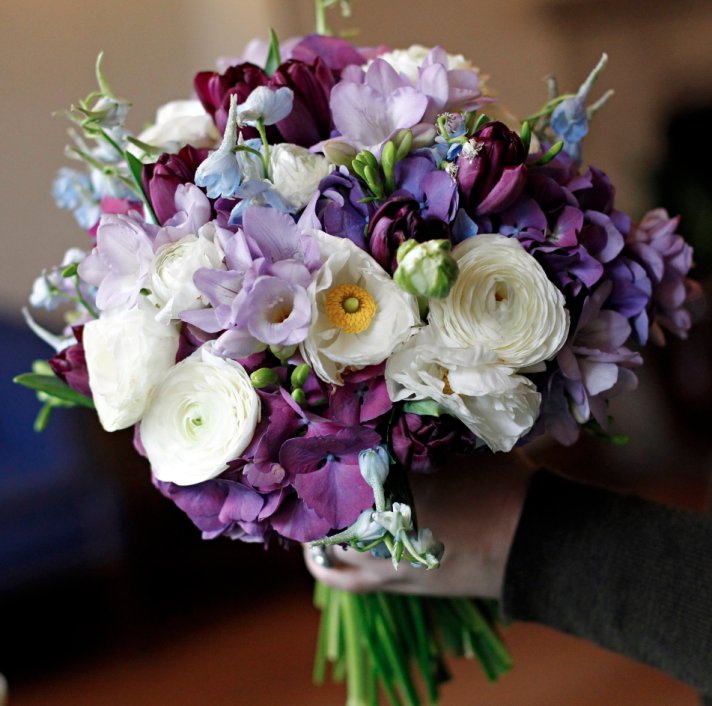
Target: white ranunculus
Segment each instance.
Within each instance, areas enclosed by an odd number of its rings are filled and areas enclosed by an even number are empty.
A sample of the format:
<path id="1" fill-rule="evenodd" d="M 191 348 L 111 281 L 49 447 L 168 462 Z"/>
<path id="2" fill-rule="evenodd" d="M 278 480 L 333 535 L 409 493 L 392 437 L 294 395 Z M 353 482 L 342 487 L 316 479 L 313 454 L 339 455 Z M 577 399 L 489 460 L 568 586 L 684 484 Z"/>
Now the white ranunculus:
<path id="1" fill-rule="evenodd" d="M 461 348 L 446 348 L 432 327 L 426 327 L 391 356 L 387 362 L 385 375 L 389 394 L 392 401 L 432 400 L 459 419 L 493 451 L 509 451 L 524 434 L 528 433 L 538 416 L 541 398 L 535 386 L 528 378 L 517 374 L 513 368 L 499 364 L 495 353 L 477 345 Z"/>
<path id="2" fill-rule="evenodd" d="M 317 190 L 320 181 L 330 173 L 332 166 L 322 155 L 311 153 L 306 148 L 292 144 L 284 143 L 270 147 L 270 177 L 277 191 L 287 204 L 297 210 L 303 209 Z"/>
<path id="3" fill-rule="evenodd" d="M 156 389 L 141 423 L 140 436 L 154 475 L 160 480 L 183 486 L 196 484 L 216 477 L 226 469 L 229 462 L 237 458 L 251 441 L 260 418 L 260 401 L 245 369 L 236 361 L 219 357 L 213 353 L 213 345 L 210 341 L 197 350 L 193 355 L 177 364 L 164 378 Z"/>
<path id="4" fill-rule="evenodd" d="M 312 323 L 307 338 L 301 345 L 302 355 L 321 379 L 339 385 L 344 384 L 341 375 L 347 367 L 358 369 L 383 362 L 396 348 L 410 337 L 420 320 L 416 299 L 400 289 L 374 259 L 348 239 L 335 237 L 319 231 L 311 231 L 319 245 L 323 264 L 316 274 L 308 290 L 312 306 Z M 358 307 L 350 316 L 334 298 L 341 292 Z M 364 329 L 357 332 L 349 332 L 354 317 L 359 317 Z"/>
<path id="5" fill-rule="evenodd" d="M 139 308 L 127 310 L 104 311 L 99 319 L 88 322 L 83 328 L 83 343 L 91 391 L 100 422 L 105 430 L 112 431 L 128 427 L 140 420 L 143 415 L 153 390 L 168 370 L 174 365 L 179 341 L 179 328 L 174 325 L 167 325 L 156 322 L 152 311 Z"/>
<path id="6" fill-rule="evenodd" d="M 157 309 L 156 320 L 163 323 L 179 318 L 181 312 L 206 307 L 209 303 L 206 297 L 196 287 L 193 280 L 195 273 L 202 268 L 225 270 L 223 261 L 224 255 L 215 237 L 215 226 L 212 222 L 200 227 L 198 235 L 190 234 L 177 241 L 165 244 L 158 249 L 151 267 L 149 285 L 151 292 L 148 298 Z"/>
<path id="7" fill-rule="evenodd" d="M 156 123 L 143 131 L 138 137 L 140 141 L 172 153 L 178 152 L 183 146 L 188 145 L 198 148 L 215 148 L 220 141 L 221 137 L 210 115 L 207 114 L 199 100 L 179 100 L 167 103 L 157 110 Z"/>
<path id="8" fill-rule="evenodd" d="M 544 361 L 553 358 L 565 342 L 569 328 L 569 317 L 563 295 L 551 282 L 540 265 L 515 239 L 496 234 L 480 234 L 467 239 L 453 249 L 452 255 L 458 263 L 460 274 L 447 298 L 432 301 L 430 307 L 430 323 L 447 345 L 454 347 L 482 346 L 496 353 L 499 363 L 518 369 L 542 370 Z"/>
<path id="9" fill-rule="evenodd" d="M 378 58 L 384 60 L 388 63 L 397 71 L 403 74 L 415 85 L 418 80 L 418 70 L 432 49 L 421 45 L 416 44 L 406 49 L 395 50 L 382 54 Z M 464 56 L 447 54 L 448 63 L 447 70 L 477 70 Z"/>

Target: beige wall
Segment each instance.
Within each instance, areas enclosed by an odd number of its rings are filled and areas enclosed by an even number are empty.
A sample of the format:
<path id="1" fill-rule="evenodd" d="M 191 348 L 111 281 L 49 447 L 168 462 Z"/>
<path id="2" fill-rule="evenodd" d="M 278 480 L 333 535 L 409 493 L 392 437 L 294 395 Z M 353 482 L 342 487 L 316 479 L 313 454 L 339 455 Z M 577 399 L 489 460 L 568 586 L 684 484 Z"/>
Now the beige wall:
<path id="1" fill-rule="evenodd" d="M 92 0 L 0 0 L 0 75 L 2 155 L 0 174 L 2 273 L 0 280 L 0 312 L 14 317 L 27 296 L 33 279 L 43 267 L 56 263 L 68 246 L 87 243 L 70 214 L 55 210 L 49 191 L 54 172 L 65 163 L 66 121 L 51 114 L 93 90 L 93 59 L 104 49 L 106 71 L 117 92 L 135 103 L 130 125 L 138 129 L 163 102 L 190 94 L 194 72 L 211 67 L 216 56 L 237 54 L 250 36 L 263 35 L 271 24 L 282 38 L 311 30 L 313 0 L 126 0 L 98 3 Z M 667 2 L 557 0 L 449 0 L 440 4 L 427 0 L 354 0 L 354 17 L 349 25 L 360 28 L 363 44 L 443 43 L 450 51 L 463 53 L 479 64 L 506 103 L 520 115 L 537 107 L 544 97 L 543 76 L 556 69 L 563 88 L 574 88 L 604 49 L 612 56 L 604 83 L 618 91 L 614 104 L 598 118 L 586 152 L 591 161 L 605 168 L 619 185 L 622 204 L 638 210 L 646 203 L 641 180 L 656 152 L 659 119 L 666 103 L 693 92 L 712 95 L 712 51 L 708 37 L 712 22 L 712 3 L 690 0 Z"/>

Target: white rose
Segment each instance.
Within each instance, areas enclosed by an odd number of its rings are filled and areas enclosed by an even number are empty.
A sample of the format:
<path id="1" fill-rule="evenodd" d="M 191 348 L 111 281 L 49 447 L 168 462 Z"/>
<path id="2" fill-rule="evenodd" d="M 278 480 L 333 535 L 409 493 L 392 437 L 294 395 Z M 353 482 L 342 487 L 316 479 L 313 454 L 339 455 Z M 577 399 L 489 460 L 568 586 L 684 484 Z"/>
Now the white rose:
<path id="1" fill-rule="evenodd" d="M 83 344 L 93 399 L 101 424 L 106 431 L 113 431 L 128 427 L 141 419 L 153 390 L 166 372 L 174 365 L 179 341 L 179 331 L 177 326 L 157 323 L 152 312 L 143 309 L 136 308 L 128 310 L 116 310 L 102 313 L 100 318 L 87 323 L 83 330 Z"/>
<path id="2" fill-rule="evenodd" d="M 388 63 L 397 71 L 403 74 L 416 86 L 419 75 L 419 68 L 432 49 L 421 45 L 416 44 L 406 49 L 394 50 L 381 55 L 377 58 L 384 60 Z M 448 70 L 477 70 L 464 56 L 447 54 L 448 64 L 447 66 Z"/>
<path id="3" fill-rule="evenodd" d="M 496 354 L 478 345 L 461 348 L 446 348 L 430 326 L 421 331 L 389 358 L 385 373 L 388 391 L 392 401 L 433 400 L 451 414 L 459 419 L 493 451 L 510 451 L 520 438 L 530 430 L 538 417 L 541 397 L 533 383 L 523 375 L 517 375 L 511 367 L 498 364 Z"/>
<path id="4" fill-rule="evenodd" d="M 206 307 L 209 303 L 206 297 L 196 287 L 193 280 L 195 273 L 202 268 L 219 269 L 224 271 L 223 253 L 215 238 L 215 225 L 211 222 L 201 227 L 197 235 L 190 234 L 175 242 L 167 243 L 159 248 L 151 265 L 149 301 L 159 310 L 156 316 L 156 320 L 163 323 L 179 318 L 181 312 Z"/>
<path id="5" fill-rule="evenodd" d="M 188 145 L 198 148 L 214 148 L 220 141 L 221 137 L 212 119 L 198 100 L 181 100 L 168 103 L 158 109 L 155 124 L 143 131 L 137 138 L 142 142 L 160 148 L 165 151 L 174 153 L 179 151 L 183 146 Z"/>
<path id="6" fill-rule="evenodd" d="M 452 254 L 459 266 L 460 274 L 448 297 L 430 303 L 430 322 L 445 342 L 452 347 L 482 346 L 496 353 L 500 363 L 519 369 L 526 368 L 530 371 L 543 369 L 543 361 L 553 358 L 565 342 L 569 328 L 569 318 L 563 295 L 551 282 L 540 265 L 515 239 L 495 234 L 481 234 L 467 239 L 453 249 Z"/>
<path id="7" fill-rule="evenodd" d="M 332 166 L 323 156 L 309 152 L 306 148 L 297 145 L 284 143 L 276 145 L 270 148 L 270 177 L 277 191 L 287 204 L 297 210 L 304 208 L 315 193 L 321 180 L 331 172 Z"/>
<path id="8" fill-rule="evenodd" d="M 420 320 L 416 299 L 399 288 L 374 259 L 348 239 L 335 237 L 319 231 L 311 231 L 319 244 L 323 264 L 309 287 L 308 292 L 312 305 L 312 323 L 307 338 L 301 345 L 302 355 L 321 379 L 338 385 L 343 384 L 341 373 L 347 368 L 361 368 L 382 362 L 402 343 L 410 337 Z"/>
<path id="9" fill-rule="evenodd" d="M 260 401 L 244 368 L 235 361 L 213 355 L 211 341 L 172 368 L 156 389 L 141 423 L 140 437 L 154 474 L 161 481 L 172 482 L 182 486 L 196 484 L 218 476 L 250 443 L 260 416 Z"/>

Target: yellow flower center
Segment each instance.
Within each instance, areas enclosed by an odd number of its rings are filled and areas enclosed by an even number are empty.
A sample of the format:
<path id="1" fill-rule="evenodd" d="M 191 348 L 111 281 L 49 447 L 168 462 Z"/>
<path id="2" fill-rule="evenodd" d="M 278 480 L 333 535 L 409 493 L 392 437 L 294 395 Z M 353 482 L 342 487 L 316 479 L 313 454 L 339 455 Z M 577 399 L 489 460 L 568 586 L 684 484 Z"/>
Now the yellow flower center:
<path id="1" fill-rule="evenodd" d="M 333 325 L 347 333 L 359 333 L 368 329 L 377 310 L 377 306 L 375 301 L 368 291 L 354 284 L 341 284 L 329 290 L 326 295 L 326 314 Z"/>
<path id="2" fill-rule="evenodd" d="M 442 383 L 443 381 L 443 393 L 446 395 L 450 395 L 454 394 L 454 391 L 450 385 L 449 378 L 447 370 L 443 376 Z"/>

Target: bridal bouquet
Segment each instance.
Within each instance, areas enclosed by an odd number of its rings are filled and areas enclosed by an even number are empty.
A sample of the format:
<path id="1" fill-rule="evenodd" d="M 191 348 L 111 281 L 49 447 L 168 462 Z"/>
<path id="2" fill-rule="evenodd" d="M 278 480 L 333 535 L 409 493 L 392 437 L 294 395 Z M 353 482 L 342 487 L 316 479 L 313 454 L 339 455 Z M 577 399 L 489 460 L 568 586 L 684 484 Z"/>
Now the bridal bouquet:
<path id="1" fill-rule="evenodd" d="M 446 550 L 437 540 L 437 528 L 417 527 L 406 472 L 433 472 L 448 452 L 507 451 L 540 432 L 572 444 L 582 428 L 606 434 L 608 399 L 635 386 L 640 347 L 669 331 L 684 338 L 691 322 L 684 305 L 696 288 L 686 277 L 692 250 L 676 232 L 677 220 L 656 209 L 636 223 L 615 207 L 615 189 L 602 170 L 581 165 L 581 142 L 595 113 L 609 97 L 588 101 L 605 56 L 576 93 L 558 94 L 553 82 L 545 105 L 520 123 L 496 102 L 478 70 L 463 57 L 417 46 L 406 50 L 360 49 L 337 37 L 314 35 L 280 45 L 273 34 L 269 44 L 252 43 L 244 56 L 195 76 L 195 99 L 163 105 L 153 126 L 136 135 L 125 126 L 129 104 L 112 93 L 98 61 L 99 90 L 73 107 L 73 155 L 87 170 L 62 169 L 53 187 L 58 206 L 72 210 L 87 235 L 85 249 L 70 249 L 61 265 L 41 274 L 29 300 L 37 308 L 67 304 L 66 327 L 58 336 L 42 329 L 26 311 L 28 324 L 57 351 L 17 381 L 37 389 L 43 404 L 37 425 L 41 429 L 54 406 L 93 406 L 107 432 L 134 426 L 136 449 L 149 460 L 155 487 L 187 514 L 206 538 L 224 536 L 249 542 L 339 544 L 435 570 Z M 430 701 L 435 702 L 446 650 L 475 655 L 493 679 L 511 666 L 496 632 L 496 611 L 485 601 L 346 594 L 319 586 L 316 599 L 324 611 L 315 672 L 321 679 L 327 662 L 348 679 L 349 704 L 376 703 L 378 683 L 394 703 L 419 703 L 412 668 L 419 670 Z"/>

